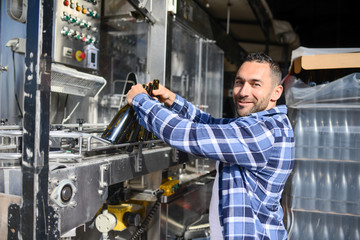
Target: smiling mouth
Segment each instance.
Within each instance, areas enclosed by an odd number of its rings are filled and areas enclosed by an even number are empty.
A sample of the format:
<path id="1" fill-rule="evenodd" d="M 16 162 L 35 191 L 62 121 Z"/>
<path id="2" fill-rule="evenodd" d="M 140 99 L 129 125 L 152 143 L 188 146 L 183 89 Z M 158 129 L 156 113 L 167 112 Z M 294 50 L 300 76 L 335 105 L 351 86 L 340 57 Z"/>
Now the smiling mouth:
<path id="1" fill-rule="evenodd" d="M 253 103 L 249 101 L 248 101 L 238 101 L 238 104 L 241 105 L 248 105 Z"/>

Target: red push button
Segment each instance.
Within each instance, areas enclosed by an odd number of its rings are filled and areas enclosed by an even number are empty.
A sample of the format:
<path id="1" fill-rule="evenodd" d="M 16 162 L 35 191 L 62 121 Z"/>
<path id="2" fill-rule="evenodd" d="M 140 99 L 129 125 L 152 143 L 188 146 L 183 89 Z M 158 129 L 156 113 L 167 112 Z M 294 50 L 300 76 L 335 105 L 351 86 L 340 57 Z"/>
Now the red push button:
<path id="1" fill-rule="evenodd" d="M 75 55 L 75 59 L 79 62 L 80 62 L 84 59 L 86 58 L 86 54 L 83 52 L 79 50 L 77 51 L 76 51 Z"/>
<path id="2" fill-rule="evenodd" d="M 69 6 L 69 1 L 67 0 L 65 0 L 64 3 L 65 6 Z"/>
<path id="3" fill-rule="evenodd" d="M 80 55 L 81 60 L 82 59 L 85 59 L 86 55 L 83 51 Z"/>

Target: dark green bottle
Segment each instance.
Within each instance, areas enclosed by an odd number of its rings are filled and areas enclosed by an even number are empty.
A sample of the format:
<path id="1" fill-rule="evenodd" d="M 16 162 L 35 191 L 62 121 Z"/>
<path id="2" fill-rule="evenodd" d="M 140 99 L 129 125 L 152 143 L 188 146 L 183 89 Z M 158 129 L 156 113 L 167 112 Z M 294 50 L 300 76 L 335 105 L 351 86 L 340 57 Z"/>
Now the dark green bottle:
<path id="1" fill-rule="evenodd" d="M 126 105 L 122 107 L 114 117 L 103 133 L 101 137 L 104 139 L 116 144 L 125 142 L 128 140 L 132 130 L 133 130 L 133 126 L 137 121 L 137 117 L 136 113 L 130 105 L 126 103 Z M 138 79 L 134 73 L 130 72 L 127 77 L 127 81 L 132 81 L 136 84 Z M 124 88 L 127 86 L 125 84 Z"/>
<path id="2" fill-rule="evenodd" d="M 112 120 L 106 129 L 103 133 L 101 137 L 106 140 L 107 140 L 112 143 L 122 143 L 126 141 L 129 136 L 129 135 L 133 129 L 133 124 L 135 123 L 136 119 L 136 113 L 133 109 L 129 104 L 127 104 L 123 107 L 122 107 Z"/>
<path id="3" fill-rule="evenodd" d="M 117 144 L 127 142 L 145 141 L 153 138 L 151 133 L 145 129 L 138 123 L 137 114 L 129 104 L 127 104 L 123 107 L 122 107 L 112 120 L 101 136 L 104 139 L 112 143 Z M 149 95 L 153 96 L 152 91 L 154 89 L 159 89 L 159 80 L 155 79 L 154 81 L 147 86 L 143 85 L 147 91 Z M 133 148 L 131 146 L 127 151 L 131 152 Z"/>

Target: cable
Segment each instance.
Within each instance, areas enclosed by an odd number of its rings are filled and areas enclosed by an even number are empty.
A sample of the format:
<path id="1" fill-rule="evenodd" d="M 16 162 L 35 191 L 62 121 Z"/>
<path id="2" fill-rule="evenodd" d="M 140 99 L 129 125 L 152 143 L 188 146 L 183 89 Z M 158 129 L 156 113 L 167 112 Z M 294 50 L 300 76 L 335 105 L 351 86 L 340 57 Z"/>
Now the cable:
<path id="1" fill-rule="evenodd" d="M 63 121 L 66 117 L 67 111 L 67 104 L 69 96 L 69 94 L 66 94 L 64 105 L 63 118 L 62 117 Z M 59 97 L 60 99 L 60 94 Z M 58 109 L 60 109 L 59 107 Z"/>
<path id="2" fill-rule="evenodd" d="M 139 228 L 130 239 L 131 240 L 136 240 L 145 230 L 147 226 L 151 220 L 153 216 L 156 212 L 156 211 L 159 206 L 161 202 L 161 195 L 162 195 L 164 191 L 162 190 L 161 190 L 156 194 L 157 199 L 155 203 L 151 209 L 149 213 L 146 217 L 142 223 Z"/>
<path id="3" fill-rule="evenodd" d="M 12 51 L 13 68 L 14 82 L 14 90 L 15 98 L 19 112 L 20 112 L 20 117 L 23 118 L 23 114 L 19 103 L 18 97 L 16 91 L 16 74 L 15 63 L 15 59 L 14 54 L 15 56 L 15 51 Z"/>
<path id="4" fill-rule="evenodd" d="M 79 105 L 81 103 L 79 102 L 78 101 L 74 108 L 68 116 L 68 117 L 62 120 L 62 124 L 63 124 L 70 119 L 72 115 L 75 111 Z"/>

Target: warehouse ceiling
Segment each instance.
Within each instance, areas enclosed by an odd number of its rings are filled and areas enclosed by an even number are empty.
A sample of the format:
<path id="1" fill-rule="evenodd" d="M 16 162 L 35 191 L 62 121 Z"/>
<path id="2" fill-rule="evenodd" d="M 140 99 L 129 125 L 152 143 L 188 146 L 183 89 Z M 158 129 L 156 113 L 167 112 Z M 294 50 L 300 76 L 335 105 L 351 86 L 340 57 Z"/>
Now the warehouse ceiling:
<path id="1" fill-rule="evenodd" d="M 312 48 L 330 48 L 359 47 L 359 40 L 353 36 L 359 31 L 360 20 L 357 16 L 358 7 L 353 4 L 359 1 L 341 0 L 234 0 L 195 0 L 201 7 L 227 31 L 229 36 L 237 42 L 246 52 L 261 51 L 265 51 L 279 62 L 288 63 L 292 50 L 300 46 Z"/>

